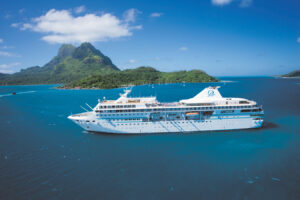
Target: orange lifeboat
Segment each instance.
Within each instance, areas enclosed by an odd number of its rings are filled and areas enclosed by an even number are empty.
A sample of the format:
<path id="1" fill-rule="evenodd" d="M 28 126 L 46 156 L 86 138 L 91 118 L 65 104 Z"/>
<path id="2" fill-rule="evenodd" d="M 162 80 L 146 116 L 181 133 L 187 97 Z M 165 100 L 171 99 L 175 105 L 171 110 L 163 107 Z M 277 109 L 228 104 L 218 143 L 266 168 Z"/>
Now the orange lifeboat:
<path id="1" fill-rule="evenodd" d="M 186 112 L 186 115 L 189 116 L 199 115 L 199 112 Z"/>

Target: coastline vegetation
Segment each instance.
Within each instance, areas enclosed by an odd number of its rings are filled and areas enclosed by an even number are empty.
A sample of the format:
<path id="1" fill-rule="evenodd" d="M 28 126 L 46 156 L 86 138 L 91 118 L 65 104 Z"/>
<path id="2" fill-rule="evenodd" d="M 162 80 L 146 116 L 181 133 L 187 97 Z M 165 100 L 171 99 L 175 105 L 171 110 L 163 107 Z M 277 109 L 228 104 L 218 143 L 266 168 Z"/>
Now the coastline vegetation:
<path id="1" fill-rule="evenodd" d="M 294 71 L 289 73 L 281 76 L 281 77 L 288 78 L 300 78 L 300 70 L 296 70 Z"/>
<path id="2" fill-rule="evenodd" d="M 61 88 L 85 88 L 83 89 L 98 88 L 105 89 L 112 88 L 116 88 L 131 85 L 153 84 L 164 83 L 182 83 L 195 82 L 193 83 L 200 82 L 218 82 L 218 79 L 211 76 L 200 70 L 183 71 L 171 72 L 161 72 L 151 67 L 143 67 L 145 66 L 134 69 L 130 69 L 122 71 L 116 72 L 111 73 L 106 75 L 95 75 L 89 76 L 80 80 L 72 82 Z"/>

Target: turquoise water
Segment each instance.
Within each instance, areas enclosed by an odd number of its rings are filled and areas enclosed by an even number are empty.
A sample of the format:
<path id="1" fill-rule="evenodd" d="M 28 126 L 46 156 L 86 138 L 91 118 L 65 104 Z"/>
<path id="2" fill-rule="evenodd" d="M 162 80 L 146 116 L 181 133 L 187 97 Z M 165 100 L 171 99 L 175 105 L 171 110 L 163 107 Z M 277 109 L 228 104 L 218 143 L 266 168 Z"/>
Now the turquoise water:
<path id="1" fill-rule="evenodd" d="M 224 96 L 249 98 L 262 104 L 265 111 L 265 127 L 257 130 L 228 131 L 185 134 L 167 134 L 126 136 L 88 133 L 66 118 L 68 115 L 84 111 L 79 106 L 96 105 L 98 99 L 104 96 L 108 99 L 117 98 L 122 89 L 102 90 L 57 90 L 48 85 L 36 86 L 4 86 L 0 88 L 0 199 L 85 199 L 89 198 L 100 199 L 245 199 L 300 199 L 300 79 L 277 79 L 265 77 L 253 78 L 223 78 L 226 82 L 205 84 L 175 84 L 138 86 L 133 89 L 131 96 L 157 95 L 159 101 L 170 102 L 192 97 L 208 85 L 221 85 L 220 91 Z M 10 95 L 15 91 L 17 95 Z"/>

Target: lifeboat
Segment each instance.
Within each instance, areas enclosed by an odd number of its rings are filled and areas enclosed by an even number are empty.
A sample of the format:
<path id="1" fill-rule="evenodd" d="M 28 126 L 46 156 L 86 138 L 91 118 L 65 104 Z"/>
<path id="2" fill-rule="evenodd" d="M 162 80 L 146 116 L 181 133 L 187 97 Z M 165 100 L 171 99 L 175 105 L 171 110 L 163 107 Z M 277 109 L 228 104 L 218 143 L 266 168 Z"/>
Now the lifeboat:
<path id="1" fill-rule="evenodd" d="M 199 115 L 199 112 L 186 112 L 187 117 L 188 116 L 192 116 Z"/>

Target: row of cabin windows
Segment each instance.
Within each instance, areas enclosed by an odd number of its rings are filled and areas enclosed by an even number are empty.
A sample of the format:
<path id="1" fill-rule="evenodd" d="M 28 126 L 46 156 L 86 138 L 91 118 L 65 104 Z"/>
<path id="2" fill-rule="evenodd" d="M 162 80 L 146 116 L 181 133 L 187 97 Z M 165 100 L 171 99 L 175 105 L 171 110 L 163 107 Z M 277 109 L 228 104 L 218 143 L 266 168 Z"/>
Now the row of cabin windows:
<path id="1" fill-rule="evenodd" d="M 212 103 L 193 103 L 191 104 L 186 104 L 184 105 L 191 106 L 211 106 L 214 104 Z"/>
<path id="2" fill-rule="evenodd" d="M 101 108 L 99 109 L 103 109 L 118 108 L 136 108 L 136 105 L 104 105 L 99 107 Z M 185 105 L 192 106 L 210 106 L 213 104 L 205 103 L 200 103 L 198 104 L 187 104 Z M 238 103 L 243 104 L 249 104 L 249 102 L 245 101 L 241 101 Z M 209 108 L 221 109 L 223 108 L 217 107 L 206 107 Z"/>
<path id="3" fill-rule="evenodd" d="M 260 112 L 263 110 L 260 108 L 258 109 L 249 109 L 241 110 L 241 112 Z M 234 110 L 223 110 L 220 112 L 224 114 L 227 113 L 234 113 Z M 202 113 L 204 114 L 202 115 L 208 115 L 208 114 L 210 115 L 214 112 L 212 111 L 207 111 Z M 124 116 L 137 115 L 135 114 L 131 114 L 127 113 L 125 114 L 119 114 L 118 116 Z M 115 116 L 117 115 L 111 114 L 102 114 L 102 116 L 106 117 L 111 116 Z M 178 114 L 172 113 L 167 115 L 170 116 L 172 115 L 175 116 Z M 141 115 L 147 115 L 146 113 L 142 113 Z"/>
<path id="4" fill-rule="evenodd" d="M 125 123 L 121 124 L 115 124 L 118 125 L 140 125 L 139 123 L 130 123 L 126 124 L 128 123 Z M 201 123 L 205 122 L 203 123 L 213 122 L 211 121 L 202 121 L 204 122 L 200 121 L 196 121 L 196 120 L 193 122 Z M 180 121 L 176 122 L 177 123 L 182 123 L 182 124 L 186 123 L 190 124 L 190 122 Z M 142 125 L 146 123 L 141 123 L 141 126 Z M 166 124 L 169 124 L 169 122 L 166 122 Z M 174 124 L 172 123 L 170 122 L 170 124 Z M 152 122 L 147 122 L 150 123 Z"/>
<path id="5" fill-rule="evenodd" d="M 214 104 L 211 103 L 193 103 L 189 104 L 185 104 L 188 106 L 210 106 Z M 249 102 L 247 101 L 239 101 L 239 104 L 249 104 Z M 228 102 L 225 103 L 228 104 Z M 227 99 L 230 100 L 232 99 Z"/>
<path id="6" fill-rule="evenodd" d="M 105 109 L 116 108 L 134 108 L 137 106 L 135 105 L 103 105 L 105 106 L 100 106 L 101 109 Z"/>
<path id="7" fill-rule="evenodd" d="M 220 109 L 237 109 L 250 108 L 254 106 L 220 106 L 218 107 L 205 107 L 199 108 L 201 107 L 185 108 L 168 108 L 150 109 L 138 109 L 132 110 L 134 109 L 128 110 L 96 110 L 96 112 L 98 112 L 103 113 L 101 112 L 110 113 L 129 112 L 144 112 L 161 111 L 180 111 L 197 110 L 208 110 L 215 109 L 213 110 Z"/>
<path id="8" fill-rule="evenodd" d="M 126 116 L 135 115 L 137 114 L 118 114 L 118 116 Z M 100 116 L 115 116 L 117 115 L 111 114 L 103 114 Z M 142 112 L 140 115 L 148 115 L 145 113 L 143 114 Z"/>
<path id="9" fill-rule="evenodd" d="M 129 119 L 124 119 L 120 120 L 116 119 L 111 119 L 111 121 L 122 121 L 126 120 L 127 122 L 127 120 L 132 121 L 137 121 L 142 119 L 140 118 L 127 118 Z"/>
<path id="10" fill-rule="evenodd" d="M 251 109 L 253 110 L 249 109 L 241 110 L 241 112 L 260 112 L 263 110 L 260 108 L 258 109 Z"/>

